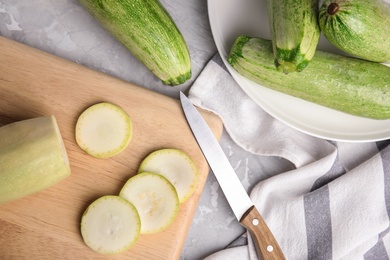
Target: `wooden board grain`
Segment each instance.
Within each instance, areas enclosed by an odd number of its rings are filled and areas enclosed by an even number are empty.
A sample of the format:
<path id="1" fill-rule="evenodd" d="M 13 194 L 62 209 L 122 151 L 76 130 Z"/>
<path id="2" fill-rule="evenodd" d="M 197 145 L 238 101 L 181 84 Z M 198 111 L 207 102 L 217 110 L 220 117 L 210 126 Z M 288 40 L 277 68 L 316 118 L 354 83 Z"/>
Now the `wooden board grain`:
<path id="1" fill-rule="evenodd" d="M 181 251 L 209 170 L 208 166 L 186 122 L 178 100 L 145 89 L 16 42 L 0 36 L 0 126 L 20 120 L 52 114 L 56 117 L 70 161 L 72 174 L 66 179 L 43 191 L 15 201 L 0 205 L 0 259 L 153 259 L 179 259 Z M 80 235 L 79 226 L 81 216 L 87 205 L 102 195 L 117 194 L 126 180 L 135 174 L 142 159 L 151 152 L 161 148 L 173 148 L 182 149 L 193 158 L 200 172 L 200 181 L 194 195 L 186 202 L 182 204 L 175 222 L 166 231 L 152 235 L 141 235 L 137 243 L 127 252 L 109 257 L 96 254 L 84 244 Z M 105 159 L 96 159 L 83 152 L 75 143 L 74 128 L 78 117 L 82 111 L 91 105 L 102 101 L 112 102 L 122 107 L 129 115 L 133 122 L 133 139 L 125 151 L 111 158 Z M 217 138 L 222 134 L 222 123 L 216 115 L 201 111 Z"/>

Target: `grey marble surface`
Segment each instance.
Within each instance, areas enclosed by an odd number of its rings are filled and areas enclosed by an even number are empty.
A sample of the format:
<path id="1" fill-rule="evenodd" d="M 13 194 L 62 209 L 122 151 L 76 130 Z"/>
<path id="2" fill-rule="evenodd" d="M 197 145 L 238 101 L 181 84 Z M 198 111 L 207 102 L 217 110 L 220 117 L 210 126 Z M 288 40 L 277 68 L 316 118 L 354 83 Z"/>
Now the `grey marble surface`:
<path id="1" fill-rule="evenodd" d="M 193 76 L 190 81 L 180 86 L 173 87 L 165 86 L 155 77 L 118 42 L 90 16 L 77 0 L 0 0 L 0 35 L 92 68 L 174 98 L 178 98 L 180 90 L 186 92 L 210 59 L 217 52 L 210 28 L 206 0 L 161 0 L 163 4 L 172 16 L 183 35 L 188 45 L 192 61 Z M 225 199 L 213 174 L 210 172 L 181 255 L 181 259 L 200 259 L 227 246 L 244 231 L 235 218 Z M 288 169 L 290 165 L 278 158 L 260 158 L 256 156 L 249 155 L 234 144 L 228 135 L 224 132 L 220 142 L 231 163 L 236 170 L 243 184 L 248 191 L 260 180 Z"/>

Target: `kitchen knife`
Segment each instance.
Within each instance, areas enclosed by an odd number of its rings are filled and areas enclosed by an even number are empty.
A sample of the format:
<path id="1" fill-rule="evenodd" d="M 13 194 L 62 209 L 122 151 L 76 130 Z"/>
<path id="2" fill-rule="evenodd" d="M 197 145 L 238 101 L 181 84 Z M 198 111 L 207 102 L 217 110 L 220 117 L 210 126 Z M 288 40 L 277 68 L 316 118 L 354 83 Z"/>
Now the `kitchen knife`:
<path id="1" fill-rule="evenodd" d="M 237 219 L 249 232 L 252 237 L 259 259 L 286 259 L 276 240 L 245 190 L 231 165 L 215 137 L 205 121 L 193 104 L 181 91 L 180 93 L 180 99 L 185 116 L 194 135 L 219 184 Z"/>

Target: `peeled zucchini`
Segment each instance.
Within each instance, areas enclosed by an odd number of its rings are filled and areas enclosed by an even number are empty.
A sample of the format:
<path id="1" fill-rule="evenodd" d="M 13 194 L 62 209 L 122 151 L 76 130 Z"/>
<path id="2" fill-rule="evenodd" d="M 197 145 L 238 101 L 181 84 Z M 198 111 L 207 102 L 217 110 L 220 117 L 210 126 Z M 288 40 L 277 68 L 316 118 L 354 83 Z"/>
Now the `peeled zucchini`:
<path id="1" fill-rule="evenodd" d="M 305 0 L 301 1 L 293 0 L 267 0 L 268 15 L 275 62 L 277 68 L 287 74 L 296 71 L 302 71 L 308 64 L 312 58 L 316 50 L 319 41 L 320 31 L 317 19 L 318 15 L 318 4 L 316 0 Z"/>
<path id="2" fill-rule="evenodd" d="M 45 116 L 21 121 L 0 127 L 0 204 L 26 196 L 43 190 L 51 186 L 61 180 L 70 175 L 70 168 L 67 154 L 54 116 Z"/>
<path id="3" fill-rule="evenodd" d="M 341 50 L 356 57 L 372 61 L 381 62 L 385 62 L 390 61 L 390 40 L 389 36 L 390 24 L 390 3 L 380 0 L 327 0 L 321 5 L 319 16 L 319 21 L 320 27 L 325 37 L 334 45 Z"/>
<path id="4" fill-rule="evenodd" d="M 236 39 L 228 57 L 228 61 L 235 70 L 243 76 L 265 87 L 324 106 L 350 114 L 362 117 L 377 119 L 390 119 L 390 68 L 382 64 L 325 52 L 317 51 L 310 64 L 305 70 L 299 73 L 292 73 L 287 75 L 278 71 L 273 65 L 273 60 L 272 45 L 270 41 L 259 38 L 253 38 L 245 36 L 241 36 Z"/>
<path id="5" fill-rule="evenodd" d="M 191 61 L 187 45 L 182 35 L 170 15 L 158 0 L 80 0 L 81 4 L 114 36 L 136 57 L 153 73 L 165 84 L 170 85 L 176 85 L 184 83 L 191 78 Z"/>

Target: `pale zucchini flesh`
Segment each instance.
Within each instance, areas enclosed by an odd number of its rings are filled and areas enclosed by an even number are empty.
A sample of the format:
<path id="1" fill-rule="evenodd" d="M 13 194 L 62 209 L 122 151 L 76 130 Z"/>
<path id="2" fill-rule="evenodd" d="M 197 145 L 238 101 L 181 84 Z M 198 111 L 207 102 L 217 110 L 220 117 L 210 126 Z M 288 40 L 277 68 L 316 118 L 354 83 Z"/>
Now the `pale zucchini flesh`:
<path id="1" fill-rule="evenodd" d="M 390 3 L 383 0 L 326 0 L 321 6 L 319 14 L 319 22 L 321 30 L 326 38 L 335 46 L 341 50 L 353 56 L 372 61 L 379 62 L 386 62 L 390 61 L 390 39 L 389 35 L 390 29 Z"/>
<path id="2" fill-rule="evenodd" d="M 122 188 L 119 195 L 133 204 L 136 208 L 140 216 L 141 222 L 141 234 L 151 234 L 161 232 L 170 226 L 176 218 L 179 207 L 179 201 L 176 190 L 170 182 L 164 177 L 158 174 L 147 172 L 143 172 L 131 177 Z"/>
<path id="3" fill-rule="evenodd" d="M 189 199 L 195 190 L 197 186 L 199 175 L 198 170 L 194 162 L 184 151 L 171 148 L 166 148 L 155 151 L 148 155 L 141 163 L 138 172 L 151 172 L 159 174 L 163 176 L 169 180 L 175 188 L 178 194 L 179 202 L 182 203 Z"/>
<path id="4" fill-rule="evenodd" d="M 0 204 L 8 202 L 43 190 L 51 186 L 70 175 L 70 167 L 68 158 L 61 134 L 54 116 L 43 116 L 13 123 L 0 127 Z"/>
<path id="5" fill-rule="evenodd" d="M 165 84 L 170 85 L 176 85 L 184 83 L 191 78 L 191 63 L 190 56 L 187 45 L 175 22 L 167 11 L 158 0 L 80 0 L 81 4 L 115 37 L 136 57 L 153 73 Z"/>
<path id="6" fill-rule="evenodd" d="M 374 119 L 390 119 L 390 68 L 382 64 L 320 51 L 317 50 L 309 66 L 303 71 L 299 73 L 291 73 L 287 75 L 277 70 L 273 64 L 273 58 L 272 45 L 270 41 L 264 39 L 241 36 L 236 39 L 229 55 L 228 60 L 232 67 L 241 75 L 265 87 L 299 98 L 324 106 L 356 116 Z"/>
<path id="7" fill-rule="evenodd" d="M 90 155 L 97 158 L 103 158 L 112 157 L 127 148 L 132 136 L 132 122 L 128 114 L 120 107 L 114 104 L 107 102 L 102 102 L 93 105 L 84 110 L 77 120 L 75 132 L 76 141 L 80 148 Z"/>
<path id="8" fill-rule="evenodd" d="M 118 196 L 110 195 L 105 195 L 92 202 L 85 211 L 82 216 L 80 227 L 82 237 L 87 246 L 98 253 L 110 255 L 121 253 L 127 250 L 138 240 L 141 224 L 139 215 L 135 207 L 128 201 Z"/>

